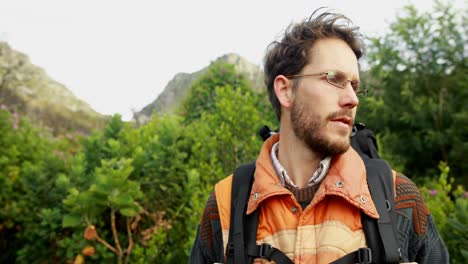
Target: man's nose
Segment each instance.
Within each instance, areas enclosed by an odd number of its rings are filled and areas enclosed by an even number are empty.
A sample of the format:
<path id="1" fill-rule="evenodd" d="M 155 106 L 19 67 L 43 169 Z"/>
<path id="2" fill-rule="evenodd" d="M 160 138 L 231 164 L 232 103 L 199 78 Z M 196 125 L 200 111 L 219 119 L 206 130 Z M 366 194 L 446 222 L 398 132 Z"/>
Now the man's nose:
<path id="1" fill-rule="evenodd" d="M 340 106 L 352 109 L 352 108 L 356 107 L 359 103 L 359 99 L 351 84 L 352 83 L 348 83 L 344 89 L 342 89 L 342 92 L 340 96 Z"/>

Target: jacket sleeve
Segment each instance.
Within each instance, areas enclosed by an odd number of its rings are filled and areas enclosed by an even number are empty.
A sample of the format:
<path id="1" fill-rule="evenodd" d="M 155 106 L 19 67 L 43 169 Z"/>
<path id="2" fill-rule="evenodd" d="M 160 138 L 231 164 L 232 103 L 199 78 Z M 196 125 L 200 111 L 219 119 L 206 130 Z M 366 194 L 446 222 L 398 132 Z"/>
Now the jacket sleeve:
<path id="1" fill-rule="evenodd" d="M 436 264 L 445 263 L 449 263 L 449 256 L 448 251 L 440 235 L 437 230 L 433 219 L 430 214 L 428 217 L 428 223 L 426 227 L 426 231 L 420 248 L 418 256 L 416 257 L 420 263 L 432 263 Z"/>
<path id="2" fill-rule="evenodd" d="M 190 264 L 202 264 L 223 263 L 224 259 L 222 235 L 221 225 L 219 215 L 216 199 L 215 192 L 212 192 L 208 200 L 202 216 L 201 222 L 200 222 L 195 240 L 191 250 L 189 261 Z"/>
<path id="3" fill-rule="evenodd" d="M 401 246 L 401 256 L 403 262 L 416 262 L 420 264 L 436 264 L 449 263 L 449 254 L 444 242 L 437 229 L 434 221 L 417 187 L 412 181 L 402 174 L 397 174 L 395 183 L 396 191 L 395 205 L 397 212 L 397 225 L 399 234 L 399 238 Z"/>

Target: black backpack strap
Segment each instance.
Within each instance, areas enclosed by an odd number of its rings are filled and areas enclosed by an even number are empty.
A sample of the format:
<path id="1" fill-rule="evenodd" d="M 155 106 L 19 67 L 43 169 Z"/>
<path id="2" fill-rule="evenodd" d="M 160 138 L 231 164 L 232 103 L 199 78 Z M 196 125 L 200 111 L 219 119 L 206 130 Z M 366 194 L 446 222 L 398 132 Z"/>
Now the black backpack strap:
<path id="1" fill-rule="evenodd" d="M 245 230 L 245 235 L 247 250 L 247 254 L 252 260 L 255 258 L 261 258 L 266 259 L 269 261 L 274 260 L 278 264 L 294 264 L 283 252 L 267 243 L 263 243 L 259 245 L 256 244 L 256 238 L 258 223 L 258 210 L 255 210 L 254 212 L 246 217 Z"/>
<path id="2" fill-rule="evenodd" d="M 273 260 L 279 264 L 294 264 L 284 253 L 277 249 L 266 243 L 259 245 L 256 244 L 256 239 L 258 224 L 258 209 L 249 215 L 245 214 L 249 196 L 252 185 L 254 179 L 253 175 L 255 170 L 255 162 L 238 167 L 233 175 L 232 189 L 231 194 L 231 212 L 230 221 L 231 221 L 226 255 L 228 264 L 252 263 L 254 258 L 263 258 L 270 261 Z"/>
<path id="3" fill-rule="evenodd" d="M 366 166 L 368 186 L 371 193 L 372 198 L 380 217 L 377 221 L 362 212 L 362 219 L 363 227 L 368 245 L 372 250 L 375 262 L 397 263 L 400 256 L 398 240 L 398 234 L 396 230 L 396 216 L 394 194 L 394 182 L 391 168 L 386 162 L 379 157 L 376 139 L 372 131 L 365 127 L 363 123 L 358 123 L 353 126 L 351 141 L 351 145 L 360 155 L 364 161 Z"/>
<path id="4" fill-rule="evenodd" d="M 399 263 L 400 257 L 400 250 L 398 238 L 398 234 L 396 228 L 396 216 L 394 194 L 394 182 L 391 168 L 384 160 L 378 159 L 364 159 L 366 165 L 368 186 L 371 193 L 372 198 L 380 217 L 376 220 L 362 213 L 363 217 L 362 221 L 367 240 L 374 253 L 375 257 L 377 263 Z M 375 230 L 377 224 L 378 234 Z"/>
<path id="5" fill-rule="evenodd" d="M 245 221 L 245 217 L 246 207 L 254 177 L 253 176 L 255 169 L 255 163 L 248 163 L 237 168 L 233 175 L 231 197 L 230 229 L 226 253 L 227 259 L 227 263 L 240 264 L 253 262 L 248 260 L 247 252 L 245 251 L 244 236 L 244 224 L 251 221 Z M 255 227 L 255 235 L 256 231 L 257 227 Z"/>
<path id="6" fill-rule="evenodd" d="M 395 225 L 396 218 L 394 206 L 394 186 L 392 173 L 391 169 L 387 163 L 380 159 L 375 159 L 363 158 L 366 167 L 368 186 L 374 203 L 379 214 L 379 219 L 372 218 L 361 211 L 361 220 L 368 248 L 361 248 L 356 251 L 350 253 L 331 263 L 334 264 L 359 263 L 399 263 L 400 257 L 400 252 Z"/>
<path id="7" fill-rule="evenodd" d="M 359 248 L 359 249 L 348 254 L 339 259 L 332 262 L 329 264 L 345 264 L 358 263 L 362 264 L 367 263 L 378 263 L 380 262 L 375 262 L 372 254 L 372 250 L 369 248 Z"/>

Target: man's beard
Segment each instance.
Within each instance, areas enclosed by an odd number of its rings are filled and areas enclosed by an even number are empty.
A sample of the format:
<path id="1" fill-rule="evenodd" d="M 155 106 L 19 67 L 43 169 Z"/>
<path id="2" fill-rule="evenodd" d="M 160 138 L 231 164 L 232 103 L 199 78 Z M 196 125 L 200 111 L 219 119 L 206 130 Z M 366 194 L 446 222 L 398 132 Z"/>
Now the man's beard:
<path id="1" fill-rule="evenodd" d="M 328 122 L 338 117 L 345 116 L 352 118 L 352 113 L 350 109 L 345 109 L 331 114 L 322 120 L 318 114 L 310 109 L 310 105 L 306 105 L 300 100 L 293 102 L 291 113 L 291 119 L 293 131 L 297 137 L 303 141 L 310 149 L 316 153 L 320 154 L 324 157 L 332 156 L 338 154 L 344 153 L 350 146 L 350 130 L 342 135 L 342 139 L 337 139 L 332 141 L 330 137 L 326 134 L 327 132 L 325 128 Z"/>

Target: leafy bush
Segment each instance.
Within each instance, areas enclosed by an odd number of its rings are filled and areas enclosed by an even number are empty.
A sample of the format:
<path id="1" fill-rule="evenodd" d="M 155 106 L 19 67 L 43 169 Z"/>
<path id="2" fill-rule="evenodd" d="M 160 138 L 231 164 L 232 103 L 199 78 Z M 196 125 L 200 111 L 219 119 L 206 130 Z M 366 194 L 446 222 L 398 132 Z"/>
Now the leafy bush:
<path id="1" fill-rule="evenodd" d="M 368 47 L 367 62 L 371 68 L 363 76 L 363 84 L 370 88 L 372 96 L 362 101 L 357 116 L 378 134 L 387 158 L 391 163 L 402 167 L 405 173 L 414 177 L 424 177 L 428 175 L 437 175 L 437 166 L 439 161 L 445 161 L 457 176 L 456 181 L 463 184 L 468 184 L 467 179 L 468 163 L 464 161 L 468 153 L 468 112 L 466 108 L 468 101 L 468 76 L 467 72 L 468 58 L 466 54 L 468 35 L 466 30 L 468 21 L 465 16 L 467 9 L 457 10 L 447 1 L 435 1 L 433 11 L 420 12 L 413 6 L 407 6 L 390 26 L 390 30 L 384 36 L 371 38 Z"/>
<path id="2" fill-rule="evenodd" d="M 468 245 L 468 216 L 468 194 L 461 185 L 454 189 L 453 178 L 449 178 L 449 173 L 450 169 L 445 162 L 439 164 L 440 175 L 438 179 L 434 181 L 427 181 L 425 186 L 421 187 L 421 191 L 425 200 L 429 210 L 433 216 L 439 231 L 450 253 L 451 263 L 465 263 L 467 255 L 466 245 Z"/>
<path id="3" fill-rule="evenodd" d="M 0 111 L 0 169 L 0 185 L 3 189 L 0 193 L 0 249 L 2 253 L 0 257 L 0 263 L 37 263 L 43 260 L 58 261 L 58 241 L 65 235 L 61 225 L 63 210 L 62 201 L 66 194 L 66 190 L 63 186 L 63 176 L 69 168 L 67 162 L 73 153 L 80 151 L 80 135 L 71 133 L 64 137 L 53 138 L 48 130 L 41 129 L 30 124 L 28 120 L 17 114 L 3 107 Z"/>

